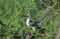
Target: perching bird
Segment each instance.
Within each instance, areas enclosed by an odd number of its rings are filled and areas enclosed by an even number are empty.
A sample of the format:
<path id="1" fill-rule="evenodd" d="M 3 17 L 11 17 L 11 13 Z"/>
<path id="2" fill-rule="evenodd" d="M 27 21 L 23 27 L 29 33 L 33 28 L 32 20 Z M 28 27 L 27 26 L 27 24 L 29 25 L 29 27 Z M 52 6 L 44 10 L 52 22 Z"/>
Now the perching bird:
<path id="1" fill-rule="evenodd" d="M 38 26 L 38 22 L 36 22 L 32 21 L 29 14 L 25 14 L 22 16 L 27 18 L 26 23 L 27 26 L 31 28 L 35 31 L 35 28 L 39 27 Z"/>
<path id="2" fill-rule="evenodd" d="M 46 17 L 51 10 L 51 8 L 49 6 L 48 9 L 45 15 L 44 13 L 44 16 L 40 17 L 35 21 L 32 21 L 30 15 L 31 14 L 25 14 L 22 16 L 27 18 L 26 23 L 26 25 L 30 27 L 35 31 L 36 28 L 39 28 L 39 26 L 38 26 L 41 21 Z M 40 28 L 41 28 L 41 27 L 40 26 Z"/>
<path id="3" fill-rule="evenodd" d="M 35 29 L 41 28 L 39 25 L 40 22 L 44 19 L 47 14 L 46 14 L 42 17 L 38 18 L 36 21 L 32 21 L 30 15 L 31 14 L 25 14 L 22 16 L 27 18 L 26 23 L 27 26 L 31 28 L 35 31 Z"/>

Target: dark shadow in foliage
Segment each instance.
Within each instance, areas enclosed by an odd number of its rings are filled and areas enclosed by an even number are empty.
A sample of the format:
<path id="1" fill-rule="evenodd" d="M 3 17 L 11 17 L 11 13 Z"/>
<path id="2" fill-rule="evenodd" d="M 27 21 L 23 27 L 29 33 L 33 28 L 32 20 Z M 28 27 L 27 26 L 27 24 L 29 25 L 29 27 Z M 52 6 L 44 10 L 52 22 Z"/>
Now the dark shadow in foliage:
<path id="1" fill-rule="evenodd" d="M 23 32 L 22 33 L 23 39 L 25 39 L 27 31 L 23 30 L 22 29 Z"/>
<path id="2" fill-rule="evenodd" d="M 23 23 L 24 22 L 20 21 L 17 23 L 22 25 L 20 26 L 23 26 Z"/>
<path id="3" fill-rule="evenodd" d="M 46 29 L 42 28 L 44 29 L 42 29 L 38 32 L 42 34 L 45 33 Z"/>
<path id="4" fill-rule="evenodd" d="M 20 29 L 23 28 L 23 23 L 24 22 L 20 21 L 17 23 L 21 25 Z"/>
<path id="5" fill-rule="evenodd" d="M 16 39 L 20 39 L 22 37 L 18 36 L 15 36 L 12 38 Z"/>
<path id="6" fill-rule="evenodd" d="M 36 29 L 41 29 L 41 27 L 36 27 Z"/>
<path id="7" fill-rule="evenodd" d="M 47 30 L 43 28 L 39 27 L 38 27 L 37 31 L 41 34 L 44 34 Z"/>
<path id="8" fill-rule="evenodd" d="M 0 37 L 3 38 L 5 33 L 5 28 L 1 27 L 1 30 Z"/>
<path id="9" fill-rule="evenodd" d="M 15 32 L 13 38 L 16 39 L 20 39 L 21 37 L 22 36 L 18 36 L 19 32 L 18 30 L 16 31 Z"/>
<path id="10" fill-rule="evenodd" d="M 0 25 L 5 26 L 6 26 L 1 20 L 0 21 Z"/>
<path id="11" fill-rule="evenodd" d="M 19 29 L 18 27 L 16 31 L 13 32 L 15 32 L 13 38 L 16 39 L 21 39 L 21 35 L 19 35 L 19 32 L 21 28 L 19 26 Z M 18 24 L 22 23 L 21 24 L 22 27 L 23 23 L 19 21 Z"/>
<path id="12" fill-rule="evenodd" d="M 42 37 L 45 36 L 43 37 L 48 36 L 48 33 L 46 29 L 45 28 L 41 28 L 37 30 L 38 34 L 37 38 L 38 37 Z"/>

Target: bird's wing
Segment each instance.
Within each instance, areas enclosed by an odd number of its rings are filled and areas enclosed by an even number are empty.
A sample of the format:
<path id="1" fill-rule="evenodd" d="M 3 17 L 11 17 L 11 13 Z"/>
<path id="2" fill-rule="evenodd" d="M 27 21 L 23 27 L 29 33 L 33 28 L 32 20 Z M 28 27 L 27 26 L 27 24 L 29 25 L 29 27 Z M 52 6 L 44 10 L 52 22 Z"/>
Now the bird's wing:
<path id="1" fill-rule="evenodd" d="M 34 22 L 30 22 L 29 25 L 31 26 L 35 26 L 35 23 Z"/>
<path id="2" fill-rule="evenodd" d="M 48 14 L 49 13 L 51 12 L 51 8 L 49 7 L 48 6 L 46 13 L 45 11 L 45 15 L 41 17 L 40 17 L 35 21 L 38 22 L 38 23 L 42 21 Z"/>
<path id="3" fill-rule="evenodd" d="M 35 21 L 31 21 L 30 20 L 29 25 L 33 27 L 38 27 L 38 23 L 34 22 Z"/>

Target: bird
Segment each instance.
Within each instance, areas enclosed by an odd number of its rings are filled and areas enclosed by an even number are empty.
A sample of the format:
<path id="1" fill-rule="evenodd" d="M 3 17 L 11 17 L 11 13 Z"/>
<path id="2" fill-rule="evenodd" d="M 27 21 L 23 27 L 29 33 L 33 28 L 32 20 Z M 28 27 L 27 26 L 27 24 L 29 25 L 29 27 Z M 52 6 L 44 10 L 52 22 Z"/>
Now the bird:
<path id="1" fill-rule="evenodd" d="M 36 29 L 41 28 L 39 25 L 39 24 L 48 14 L 47 12 L 44 16 L 40 17 L 35 21 L 32 21 L 31 18 L 30 14 L 23 14 L 22 17 L 26 17 L 26 25 L 31 28 L 35 31 Z"/>
<path id="2" fill-rule="evenodd" d="M 26 23 L 27 26 L 31 28 L 35 31 L 37 29 L 42 27 L 39 27 L 39 24 L 48 14 L 49 13 L 51 12 L 51 7 L 48 7 L 47 9 L 47 13 L 46 11 L 45 14 L 41 17 L 40 17 L 35 21 L 33 21 L 32 22 L 31 17 L 29 13 L 27 14 L 23 14 L 22 17 L 26 17 L 27 18 Z"/>
<path id="3" fill-rule="evenodd" d="M 27 26 L 31 28 L 35 31 L 38 27 L 39 29 L 39 22 L 35 21 L 32 21 L 31 18 L 30 14 L 25 14 L 22 16 L 27 18 L 26 23 Z"/>

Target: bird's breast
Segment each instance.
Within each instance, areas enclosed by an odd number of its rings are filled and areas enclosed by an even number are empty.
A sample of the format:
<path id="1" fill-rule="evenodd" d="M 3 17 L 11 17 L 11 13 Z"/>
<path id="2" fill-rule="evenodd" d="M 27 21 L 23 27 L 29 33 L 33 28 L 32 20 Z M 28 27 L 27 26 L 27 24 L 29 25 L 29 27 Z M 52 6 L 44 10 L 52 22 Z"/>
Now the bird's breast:
<path id="1" fill-rule="evenodd" d="M 29 24 L 30 20 L 31 19 L 27 19 L 26 24 L 27 26 L 31 26 Z"/>

